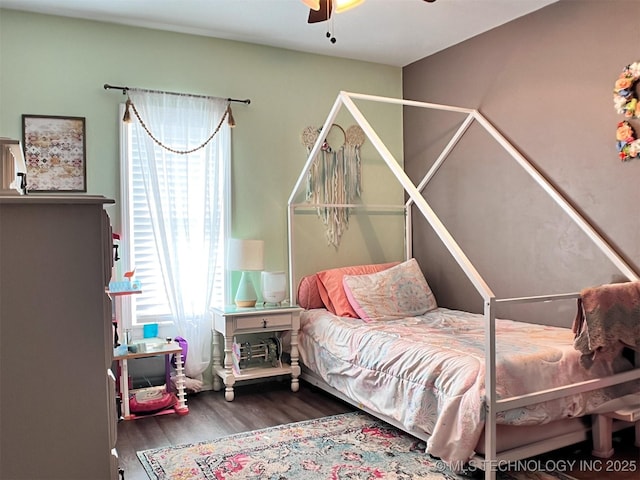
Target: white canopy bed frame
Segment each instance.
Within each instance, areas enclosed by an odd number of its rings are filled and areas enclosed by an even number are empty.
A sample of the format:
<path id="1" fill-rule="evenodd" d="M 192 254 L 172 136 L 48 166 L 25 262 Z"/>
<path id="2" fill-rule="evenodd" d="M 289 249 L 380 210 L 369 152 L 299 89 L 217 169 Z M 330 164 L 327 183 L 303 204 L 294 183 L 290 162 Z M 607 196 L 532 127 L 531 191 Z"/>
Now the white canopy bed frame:
<path id="1" fill-rule="evenodd" d="M 485 332 L 486 408 L 484 455 L 475 457 L 479 465 L 494 465 L 498 462 L 520 460 L 582 441 L 588 438 L 588 430 L 571 433 L 501 452 L 496 451 L 496 415 L 507 410 L 640 379 L 640 368 L 610 376 L 511 398 L 498 399 L 495 392 L 496 380 L 496 340 L 495 335 L 496 307 L 501 304 L 519 304 L 574 299 L 579 298 L 579 293 L 566 293 L 510 298 L 498 298 L 476 269 L 425 199 L 421 193 L 442 165 L 473 122 L 477 122 L 555 202 L 629 281 L 640 281 L 640 277 L 603 238 L 531 164 L 513 145 L 507 141 L 478 110 L 408 100 L 352 93 L 342 91 L 337 97 L 291 193 L 288 202 L 289 282 L 291 300 L 296 298 L 296 288 L 302 276 L 296 269 L 296 248 L 294 226 L 296 213 L 323 207 L 381 210 L 397 209 L 405 214 L 405 258 L 412 257 L 412 207 L 415 206 L 430 225 L 483 299 Z M 346 107 L 409 197 L 403 205 L 322 204 L 296 203 L 313 162 L 321 149 L 322 143 L 342 107 Z M 353 101 L 360 100 L 453 112 L 467 116 L 417 187 L 411 180 Z M 323 382 L 314 376 L 303 372 L 302 378 L 344 400 L 402 429 L 402 425 L 393 419 L 369 410 Z M 496 480 L 496 468 L 485 468 L 485 480 Z M 640 356 L 636 352 L 636 366 Z"/>

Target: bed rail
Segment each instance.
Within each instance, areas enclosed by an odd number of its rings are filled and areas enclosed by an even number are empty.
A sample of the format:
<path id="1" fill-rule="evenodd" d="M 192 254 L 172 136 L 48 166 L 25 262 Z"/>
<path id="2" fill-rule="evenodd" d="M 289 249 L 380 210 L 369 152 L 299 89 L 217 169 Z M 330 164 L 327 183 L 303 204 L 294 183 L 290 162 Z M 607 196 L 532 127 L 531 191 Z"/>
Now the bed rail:
<path id="1" fill-rule="evenodd" d="M 504 298 L 497 298 L 495 303 L 515 304 L 526 303 L 545 302 L 549 302 L 559 300 L 576 299 L 580 297 L 580 293 L 576 293 L 554 294 L 549 295 L 533 296 L 522 297 Z"/>
<path id="2" fill-rule="evenodd" d="M 360 210 L 365 210 L 371 213 L 377 213 L 400 212 L 404 214 L 407 208 L 403 205 L 388 205 L 384 204 L 378 205 L 348 204 L 324 203 L 297 203 L 290 206 L 295 210 L 314 210 L 320 208 L 344 208 Z"/>

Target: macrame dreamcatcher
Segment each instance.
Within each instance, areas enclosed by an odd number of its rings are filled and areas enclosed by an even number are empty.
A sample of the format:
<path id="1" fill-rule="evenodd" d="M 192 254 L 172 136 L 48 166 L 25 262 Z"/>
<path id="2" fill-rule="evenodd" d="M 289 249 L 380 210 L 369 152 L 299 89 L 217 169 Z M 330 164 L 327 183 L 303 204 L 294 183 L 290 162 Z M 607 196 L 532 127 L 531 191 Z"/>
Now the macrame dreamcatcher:
<path id="1" fill-rule="evenodd" d="M 365 138 L 363 130 L 359 126 L 354 125 L 345 130 L 337 124 L 332 124 L 318 154 L 312 164 L 307 177 L 306 196 L 306 201 L 317 206 L 317 212 L 325 227 L 325 231 L 328 244 L 338 248 L 343 233 L 348 228 L 350 209 L 337 205 L 345 205 L 352 204 L 355 199 L 360 197 L 361 191 L 361 163 L 360 150 Z M 313 127 L 306 127 L 302 134 L 302 142 L 309 154 L 318 139 L 320 129 Z M 338 138 L 330 140 L 332 133 Z"/>

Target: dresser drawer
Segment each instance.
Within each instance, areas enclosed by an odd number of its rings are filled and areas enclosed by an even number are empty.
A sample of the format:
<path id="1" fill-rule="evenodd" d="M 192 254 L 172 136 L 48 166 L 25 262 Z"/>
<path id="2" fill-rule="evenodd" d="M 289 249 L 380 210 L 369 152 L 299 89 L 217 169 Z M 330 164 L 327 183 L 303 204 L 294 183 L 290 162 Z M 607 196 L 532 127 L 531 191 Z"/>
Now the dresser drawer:
<path id="1" fill-rule="evenodd" d="M 262 315 L 250 316 L 236 317 L 236 330 L 268 328 L 270 329 L 277 328 L 290 328 L 292 324 L 292 318 L 291 314 L 278 314 L 274 315 Z"/>

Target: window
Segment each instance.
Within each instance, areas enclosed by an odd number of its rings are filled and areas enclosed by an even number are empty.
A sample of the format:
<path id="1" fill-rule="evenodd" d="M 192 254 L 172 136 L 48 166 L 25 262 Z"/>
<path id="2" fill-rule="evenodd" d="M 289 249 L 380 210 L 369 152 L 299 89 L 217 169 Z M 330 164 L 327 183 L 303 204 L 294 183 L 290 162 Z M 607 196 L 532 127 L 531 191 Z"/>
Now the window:
<path id="1" fill-rule="evenodd" d="M 121 272 L 135 268 L 135 278 L 141 282 L 143 293 L 126 297 L 122 307 L 122 323 L 124 328 L 140 326 L 146 323 L 176 322 L 172 311 L 188 312 L 199 299 L 203 288 L 203 275 L 212 284 L 210 304 L 222 304 L 225 296 L 224 250 L 228 201 L 226 155 L 218 156 L 215 172 L 211 173 L 211 157 L 202 149 L 188 155 L 172 153 L 155 144 L 156 156 L 162 157 L 162 165 L 152 174 L 160 187 L 160 193 L 150 193 L 145 174 L 145 142 L 152 141 L 138 122 L 127 124 L 121 122 L 121 257 L 118 267 Z M 162 141 L 176 150 L 193 148 L 193 138 L 207 138 L 211 133 L 208 124 L 200 127 L 198 131 L 184 129 L 182 125 L 170 125 L 184 122 L 184 115 L 190 113 L 184 112 L 180 115 L 167 115 L 163 118 Z M 192 266 L 205 264 L 213 261 L 209 273 L 198 274 Z M 167 291 L 167 276 L 173 280 L 174 291 Z M 170 305 L 177 298 L 186 305 Z M 223 142 L 217 149 L 228 149 L 227 142 Z M 210 228 L 211 222 L 219 222 L 219 228 Z M 180 262 L 173 262 L 175 254 L 180 256 Z M 168 201 L 163 191 L 172 192 Z M 218 212 L 211 212 L 211 205 L 215 205 Z M 203 185 L 208 180 L 214 185 Z M 215 195 L 213 201 L 206 196 Z M 157 216 L 165 217 L 159 222 Z"/>

